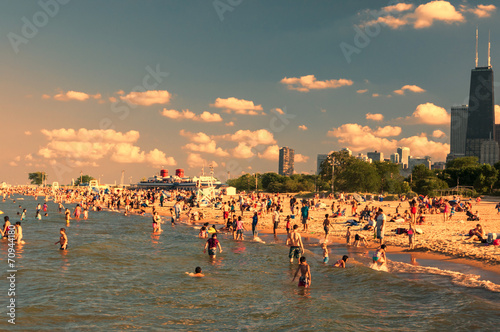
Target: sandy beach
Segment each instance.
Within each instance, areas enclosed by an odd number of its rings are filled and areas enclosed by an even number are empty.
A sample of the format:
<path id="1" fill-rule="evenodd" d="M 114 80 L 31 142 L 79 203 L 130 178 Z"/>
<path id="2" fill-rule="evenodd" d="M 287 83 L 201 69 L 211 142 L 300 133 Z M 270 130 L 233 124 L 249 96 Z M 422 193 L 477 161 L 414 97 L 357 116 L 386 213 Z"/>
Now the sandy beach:
<path id="1" fill-rule="evenodd" d="M 479 264 L 490 270 L 500 273 L 500 247 L 478 242 L 466 242 L 467 235 L 479 222 L 487 233 L 500 233 L 500 217 L 495 208 L 499 198 L 491 197 L 485 197 L 478 203 L 473 199 L 472 211 L 479 211 L 480 221 L 468 221 L 465 212 L 456 212 L 452 219 L 444 223 L 442 214 L 425 214 L 426 223 L 416 226 L 424 232 L 416 236 L 416 245 L 413 250 L 409 250 L 409 243 L 407 234 L 396 234 L 395 229 L 400 228 L 408 228 L 408 223 L 387 222 L 385 233 L 385 242 L 389 247 L 389 251 L 399 251 L 410 252 L 420 255 L 427 253 L 442 254 L 455 259 L 465 259 L 464 262 L 474 265 Z M 300 232 L 304 236 L 316 238 L 322 242 L 324 238 L 323 223 L 325 213 L 331 214 L 331 208 L 332 200 L 320 199 L 321 202 L 326 204 L 327 208 L 321 209 L 315 208 L 310 210 L 309 232 Z M 331 225 L 328 243 L 345 244 L 346 222 L 351 219 L 355 219 L 350 214 L 350 205 L 343 204 L 347 209 L 346 216 L 331 219 Z M 367 205 L 371 207 L 382 207 L 389 221 L 391 215 L 395 214 L 399 201 L 371 201 L 360 203 L 357 210 L 359 212 Z M 201 208 L 204 214 L 204 218 L 201 222 L 208 222 L 212 224 L 223 224 L 221 209 Z M 373 239 L 373 231 L 364 231 L 361 226 L 351 226 L 352 237 L 358 233 L 362 234 L 367 238 L 370 248 L 377 248 L 378 240 Z M 264 214 L 259 217 L 258 231 L 262 233 L 272 233 L 272 225 L 271 214 Z M 285 227 L 284 216 L 290 214 L 289 206 L 285 204 L 279 228 L 279 233 L 286 233 Z M 244 221 L 247 230 L 251 229 L 251 218 L 254 213 L 246 211 L 244 215 Z M 170 216 L 169 209 L 172 203 L 170 201 L 167 207 L 157 208 L 161 215 Z M 399 212 L 403 212 L 409 208 L 408 202 L 403 202 Z M 298 224 L 303 230 L 298 217 L 291 222 Z M 230 200 L 226 196 L 223 201 Z M 237 215 L 241 214 L 237 210 Z M 187 217 L 183 214 L 183 219 Z"/>

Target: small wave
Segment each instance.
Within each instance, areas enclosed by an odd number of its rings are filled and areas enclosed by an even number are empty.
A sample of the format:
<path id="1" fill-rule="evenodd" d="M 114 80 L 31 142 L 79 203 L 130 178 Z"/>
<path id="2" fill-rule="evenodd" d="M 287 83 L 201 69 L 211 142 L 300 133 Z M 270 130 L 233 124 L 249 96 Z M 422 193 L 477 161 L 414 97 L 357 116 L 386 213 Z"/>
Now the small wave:
<path id="1" fill-rule="evenodd" d="M 451 282 L 456 285 L 464 287 L 473 288 L 482 288 L 488 290 L 492 292 L 500 292 L 500 285 L 494 283 L 488 280 L 480 280 L 481 276 L 474 274 L 467 274 L 455 271 L 447 270 L 443 270 L 435 267 L 419 266 L 401 262 L 390 262 L 391 272 L 396 273 L 412 273 L 429 274 L 446 276 L 451 277 Z"/>

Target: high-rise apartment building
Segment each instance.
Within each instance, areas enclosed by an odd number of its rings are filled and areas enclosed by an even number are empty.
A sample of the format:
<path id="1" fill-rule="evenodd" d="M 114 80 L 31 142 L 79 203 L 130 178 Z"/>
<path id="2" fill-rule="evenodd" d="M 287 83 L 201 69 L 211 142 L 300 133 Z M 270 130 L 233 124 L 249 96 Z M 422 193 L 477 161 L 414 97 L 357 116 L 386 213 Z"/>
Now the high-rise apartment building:
<path id="1" fill-rule="evenodd" d="M 410 154 L 410 149 L 407 147 L 399 147 L 398 149 L 397 147 L 397 152 L 399 155 L 399 162 L 403 165 L 403 169 L 409 168 L 408 167 L 408 161 Z"/>
<path id="2" fill-rule="evenodd" d="M 294 149 L 293 149 L 286 147 L 282 147 L 279 151 L 279 174 L 282 175 L 290 176 L 294 174 Z"/>

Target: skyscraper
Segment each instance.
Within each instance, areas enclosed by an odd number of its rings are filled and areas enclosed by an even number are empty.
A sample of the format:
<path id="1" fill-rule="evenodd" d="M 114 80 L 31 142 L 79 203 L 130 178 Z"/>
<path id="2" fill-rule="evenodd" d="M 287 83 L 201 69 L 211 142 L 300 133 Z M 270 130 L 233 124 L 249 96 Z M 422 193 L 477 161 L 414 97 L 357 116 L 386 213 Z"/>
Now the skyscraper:
<path id="1" fill-rule="evenodd" d="M 461 157 L 465 156 L 466 136 L 467 132 L 468 114 L 468 105 L 464 105 L 460 106 L 451 106 L 451 117 L 450 140 L 450 154 L 452 158 Z"/>
<path id="2" fill-rule="evenodd" d="M 375 151 L 373 152 L 367 152 L 367 157 L 371 159 L 372 159 L 373 162 L 382 162 L 384 161 L 384 157 L 382 152 Z"/>
<path id="3" fill-rule="evenodd" d="M 400 162 L 400 158 L 398 153 L 395 153 L 390 155 L 390 161 L 393 163 L 398 164 Z"/>
<path id="4" fill-rule="evenodd" d="M 328 154 L 318 154 L 317 157 L 317 174 L 318 176 L 321 172 L 321 166 L 322 162 L 328 158 Z"/>
<path id="5" fill-rule="evenodd" d="M 474 156 L 478 157 L 479 161 L 484 161 L 490 163 L 495 163 L 498 156 L 498 144 L 495 140 L 495 124 L 494 101 L 494 77 L 490 57 L 490 44 L 488 47 L 488 66 L 484 67 L 478 67 L 477 50 L 477 42 L 476 44 L 476 67 L 471 72 L 469 101 L 465 153 L 466 156 Z M 482 156 L 481 152 L 488 154 Z"/>
<path id="6" fill-rule="evenodd" d="M 279 151 L 279 174 L 289 176 L 294 174 L 294 150 L 287 147 L 282 147 Z"/>
<path id="7" fill-rule="evenodd" d="M 399 155 L 399 162 L 403 165 L 403 169 L 409 168 L 408 167 L 408 159 L 410 155 L 410 149 L 407 147 L 399 147 L 398 149 L 397 147 L 397 152 Z"/>

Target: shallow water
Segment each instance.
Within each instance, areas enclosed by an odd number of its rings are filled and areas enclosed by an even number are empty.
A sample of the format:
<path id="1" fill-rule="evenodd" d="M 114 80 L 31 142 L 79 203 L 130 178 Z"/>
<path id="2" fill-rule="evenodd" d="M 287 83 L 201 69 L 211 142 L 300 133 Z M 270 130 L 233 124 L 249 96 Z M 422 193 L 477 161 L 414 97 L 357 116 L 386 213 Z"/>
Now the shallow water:
<path id="1" fill-rule="evenodd" d="M 321 249 L 316 246 L 309 247 L 306 253 L 312 271 L 313 281 L 311 289 L 299 289 L 296 282 L 291 282 L 297 264 L 289 265 L 286 246 L 269 236 L 260 236 L 266 243 L 247 241 L 237 242 L 224 235 L 219 237 L 224 251 L 213 263 L 202 251 L 205 241 L 197 238 L 197 230 L 182 224 L 173 228 L 167 223 L 163 225 L 164 231 L 160 236 L 152 235 L 150 218 L 107 212 L 91 212 L 88 221 L 72 221 L 68 228 L 69 250 L 65 252 L 58 249 L 59 228 L 65 227 L 64 216 L 56 212 L 56 204 L 49 203 L 49 216 L 40 221 L 33 220 L 36 203 L 32 197 L 16 203 L 10 200 L 0 204 L 0 209 L 15 222 L 19 203 L 28 209 L 28 220 L 23 223 L 25 244 L 17 247 L 17 315 L 15 328 L 21 330 L 174 330 L 187 331 L 220 330 L 299 331 L 327 330 L 388 331 L 432 330 L 497 330 L 500 325 L 500 292 L 498 276 L 476 268 L 446 262 L 419 260 L 419 265 L 413 265 L 408 255 L 389 255 L 389 272 L 374 271 L 368 267 L 371 260 L 367 250 L 333 246 L 329 258 L 334 261 L 344 254 L 351 256 L 347 269 L 334 269 L 321 263 Z M 0 245 L 2 270 L 7 274 L 7 243 L 5 239 Z M 196 266 L 202 267 L 205 278 L 190 278 L 184 273 L 193 271 Z M 12 330 L 4 311 L 0 328 Z M 0 293 L 7 304 L 7 286 L 2 284 Z"/>

